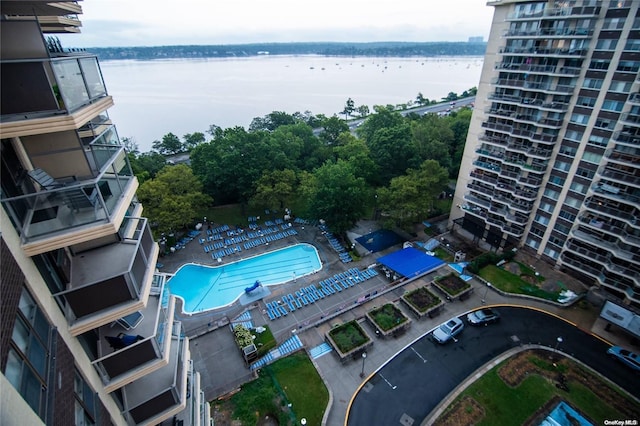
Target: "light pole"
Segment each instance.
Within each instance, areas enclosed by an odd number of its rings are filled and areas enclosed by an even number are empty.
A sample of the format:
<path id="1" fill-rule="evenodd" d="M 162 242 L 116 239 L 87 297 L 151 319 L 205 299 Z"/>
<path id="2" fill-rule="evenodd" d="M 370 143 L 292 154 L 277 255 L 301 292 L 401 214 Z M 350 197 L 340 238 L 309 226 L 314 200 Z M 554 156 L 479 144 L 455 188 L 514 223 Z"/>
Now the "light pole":
<path id="1" fill-rule="evenodd" d="M 485 304 L 486 300 L 486 297 L 489 290 L 492 286 L 491 283 L 487 282 L 486 284 L 486 288 L 483 296 L 481 300 L 482 304 Z"/>
<path id="2" fill-rule="evenodd" d="M 366 352 L 363 352 L 362 355 L 362 369 L 360 374 L 360 378 L 363 378 L 364 376 L 364 371 L 365 361 L 367 356 Z"/>
<path id="3" fill-rule="evenodd" d="M 560 335 L 558 338 L 557 336 L 556 346 L 555 344 L 554 352 L 557 353 L 558 347 L 563 341 L 563 339 Z"/>

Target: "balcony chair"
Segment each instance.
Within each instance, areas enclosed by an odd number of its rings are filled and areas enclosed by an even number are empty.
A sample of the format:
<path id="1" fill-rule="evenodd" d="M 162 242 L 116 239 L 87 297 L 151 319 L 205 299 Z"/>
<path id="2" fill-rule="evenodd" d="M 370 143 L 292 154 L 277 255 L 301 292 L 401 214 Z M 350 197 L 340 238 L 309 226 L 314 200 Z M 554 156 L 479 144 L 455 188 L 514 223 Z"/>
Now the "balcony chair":
<path id="1" fill-rule="evenodd" d="M 144 317 L 142 313 L 138 311 L 121 318 L 115 321 L 112 325 L 118 324 L 119 325 L 126 330 L 130 330 L 136 328 L 140 323 Z"/>
<path id="2" fill-rule="evenodd" d="M 49 175 L 45 170 L 37 168 L 27 172 L 28 176 L 40 186 L 44 190 L 49 190 L 59 188 L 66 186 L 67 182 L 72 182 L 76 181 L 76 176 L 71 176 L 64 178 L 67 181 L 55 179 Z"/>

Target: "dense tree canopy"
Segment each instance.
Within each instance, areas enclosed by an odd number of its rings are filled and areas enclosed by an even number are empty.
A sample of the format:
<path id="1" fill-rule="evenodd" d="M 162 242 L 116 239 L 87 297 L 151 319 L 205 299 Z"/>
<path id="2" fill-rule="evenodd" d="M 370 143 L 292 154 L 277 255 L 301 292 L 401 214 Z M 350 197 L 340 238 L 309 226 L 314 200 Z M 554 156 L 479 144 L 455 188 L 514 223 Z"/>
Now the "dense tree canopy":
<path id="1" fill-rule="evenodd" d="M 128 155 L 134 171 L 142 183 L 138 196 L 143 199 L 150 219 L 162 230 L 173 229 L 194 219 L 194 205 L 205 205 L 213 199 L 218 204 L 239 203 L 259 209 L 280 210 L 286 207 L 294 207 L 312 219 L 325 219 L 333 231 L 342 233 L 369 212 L 374 202 L 373 193 L 378 195 L 378 208 L 393 225 L 407 226 L 434 213 L 433 202 L 445 188 L 449 178 L 456 178 L 471 116 L 470 109 L 456 110 L 444 118 L 434 114 L 401 113 L 392 106 L 375 106 L 354 134 L 340 117 L 313 116 L 310 112 L 289 114 L 277 111 L 254 120 L 248 130 L 238 127 L 223 129 L 212 124 L 207 132 L 212 138 L 207 142 L 204 133 L 184 134 L 185 144 L 171 132 L 153 145 L 156 152 L 139 154 L 134 151 Z M 191 166 L 165 167 L 165 154 L 190 149 Z M 419 95 L 416 99 L 418 104 L 433 103 Z M 458 97 L 455 93 L 449 93 L 448 98 Z M 204 192 L 208 198 L 197 198 Z M 186 187 L 194 192 L 184 193 Z"/>
<path id="2" fill-rule="evenodd" d="M 308 211 L 312 217 L 325 220 L 333 232 L 343 233 L 352 227 L 365 213 L 369 191 L 363 178 L 356 177 L 349 163 L 340 160 L 336 163 L 328 162 L 319 168 L 311 175 L 307 175 L 302 184 L 302 192 L 308 206 Z"/>
<path id="3" fill-rule="evenodd" d="M 139 200 L 144 204 L 146 213 L 151 220 L 152 226 L 160 232 L 168 232 L 182 228 L 196 219 L 200 208 L 211 204 L 211 198 L 202 193 L 202 184 L 193 174 L 190 167 L 182 165 L 167 166 L 158 173 L 155 179 L 151 179 L 141 184 L 137 192 Z"/>

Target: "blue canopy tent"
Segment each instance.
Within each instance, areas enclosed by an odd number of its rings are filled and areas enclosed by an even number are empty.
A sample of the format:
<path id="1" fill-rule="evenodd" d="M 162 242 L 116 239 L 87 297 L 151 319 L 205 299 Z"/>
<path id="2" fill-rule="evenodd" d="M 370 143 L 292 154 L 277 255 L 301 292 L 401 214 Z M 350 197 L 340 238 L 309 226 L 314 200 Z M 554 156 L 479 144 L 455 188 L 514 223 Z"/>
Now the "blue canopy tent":
<path id="1" fill-rule="evenodd" d="M 420 276 L 436 270 L 446 263 L 438 258 L 427 254 L 415 248 L 409 247 L 379 258 L 377 262 L 398 273 L 408 278 Z"/>

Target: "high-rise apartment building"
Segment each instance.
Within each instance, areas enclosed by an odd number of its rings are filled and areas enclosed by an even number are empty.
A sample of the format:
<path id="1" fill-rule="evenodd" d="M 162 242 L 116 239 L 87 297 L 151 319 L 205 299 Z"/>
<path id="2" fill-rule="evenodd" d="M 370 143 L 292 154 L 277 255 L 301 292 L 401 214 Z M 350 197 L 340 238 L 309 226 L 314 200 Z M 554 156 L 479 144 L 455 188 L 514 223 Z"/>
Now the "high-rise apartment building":
<path id="1" fill-rule="evenodd" d="M 4 0 L 0 4 L 0 74 L 1 78 L 0 157 L 1 184 L 0 239 L 0 425 L 109 425 L 157 424 L 209 425 L 209 412 L 200 387 L 200 378 L 190 359 L 189 342 L 174 317 L 175 299 L 168 293 L 163 277 L 154 274 L 159 250 L 135 195 L 138 184 L 107 111 L 114 104 L 107 91 L 96 56 L 83 52 L 65 50 L 47 34 L 79 32 L 81 7 L 76 1 Z"/>
<path id="2" fill-rule="evenodd" d="M 540 1 L 502 0 L 488 2 L 495 10 L 474 111 L 467 139 L 451 214 L 452 223 L 494 247 L 526 249 L 561 269 L 581 278 L 586 285 L 598 285 L 609 298 L 640 308 L 640 0 L 556 0 Z"/>

